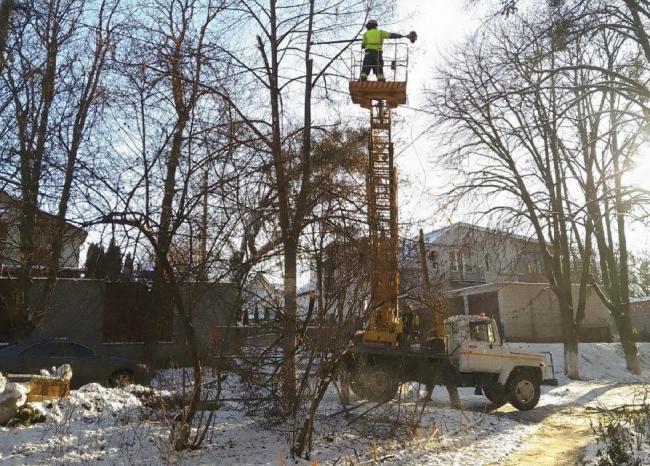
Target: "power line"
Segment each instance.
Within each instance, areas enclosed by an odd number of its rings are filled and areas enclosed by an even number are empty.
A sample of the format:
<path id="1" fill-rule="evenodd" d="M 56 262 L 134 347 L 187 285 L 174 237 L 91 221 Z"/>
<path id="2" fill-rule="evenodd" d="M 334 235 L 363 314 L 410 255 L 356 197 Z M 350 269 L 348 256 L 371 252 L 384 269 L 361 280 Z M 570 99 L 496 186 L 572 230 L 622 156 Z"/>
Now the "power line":
<path id="1" fill-rule="evenodd" d="M 411 147 L 423 136 L 429 131 L 429 128 L 428 128 L 424 130 L 416 137 L 405 147 L 395 155 L 395 159 Z"/>

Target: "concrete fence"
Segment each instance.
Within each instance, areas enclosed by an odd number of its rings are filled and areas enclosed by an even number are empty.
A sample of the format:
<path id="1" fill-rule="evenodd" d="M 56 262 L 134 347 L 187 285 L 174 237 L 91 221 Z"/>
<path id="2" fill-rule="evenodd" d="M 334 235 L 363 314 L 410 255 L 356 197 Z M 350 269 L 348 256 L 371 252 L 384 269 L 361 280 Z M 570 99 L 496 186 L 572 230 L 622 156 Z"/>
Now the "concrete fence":
<path id="1" fill-rule="evenodd" d="M 95 349 L 99 353 L 144 360 L 144 331 L 146 306 L 152 306 L 149 289 L 142 283 L 114 283 L 101 280 L 69 279 L 58 279 L 44 315 L 37 322 L 31 337 L 35 339 L 46 338 L 67 338 Z M 181 285 L 185 308 L 191 310 L 193 325 L 201 351 L 205 357 L 211 351 L 213 343 L 213 327 L 233 325 L 236 289 L 228 283 L 191 283 Z M 178 364 L 185 365 L 189 362 L 189 355 L 186 349 L 184 327 L 176 309 L 172 307 L 167 315 L 161 315 L 161 338 L 155 358 L 163 366 Z M 10 340 L 12 336 L 8 312 L 17 281 L 12 279 L 0 278 L 0 340 Z M 34 279 L 29 299 L 30 305 L 34 308 L 41 298 L 44 288 L 44 279 Z"/>

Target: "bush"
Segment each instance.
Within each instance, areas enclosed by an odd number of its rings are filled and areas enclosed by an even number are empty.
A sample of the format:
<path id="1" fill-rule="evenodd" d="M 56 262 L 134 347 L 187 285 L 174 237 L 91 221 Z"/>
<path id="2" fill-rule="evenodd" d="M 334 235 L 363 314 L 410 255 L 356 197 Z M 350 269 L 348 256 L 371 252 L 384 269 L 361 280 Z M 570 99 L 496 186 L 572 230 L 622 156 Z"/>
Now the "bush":
<path id="1" fill-rule="evenodd" d="M 650 404 L 647 403 L 648 393 L 643 394 L 642 403 L 621 407 L 604 413 L 594 431 L 597 436 L 598 444 L 603 447 L 598 449 L 594 463 L 598 466 L 617 466 L 621 465 L 638 466 L 645 464 L 650 456 Z"/>
<path id="2" fill-rule="evenodd" d="M 641 466 L 641 460 L 634 457 L 631 451 L 634 443 L 630 441 L 630 434 L 627 429 L 619 424 L 611 424 L 604 426 L 598 433 L 599 441 L 605 445 L 605 449 L 599 449 L 596 458 L 596 466 L 617 466 L 625 464 L 631 466 Z"/>

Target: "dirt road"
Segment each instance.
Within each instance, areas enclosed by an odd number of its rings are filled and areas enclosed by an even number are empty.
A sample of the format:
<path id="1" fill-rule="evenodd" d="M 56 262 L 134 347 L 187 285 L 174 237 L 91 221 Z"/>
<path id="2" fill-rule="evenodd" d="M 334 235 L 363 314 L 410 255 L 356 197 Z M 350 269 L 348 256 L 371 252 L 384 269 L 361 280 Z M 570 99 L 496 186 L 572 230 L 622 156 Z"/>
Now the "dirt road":
<path id="1" fill-rule="evenodd" d="M 577 465 L 584 457 L 584 451 L 586 447 L 593 439 L 593 433 L 590 426 L 590 419 L 595 419 L 595 414 L 586 412 L 583 408 L 570 408 L 552 414 L 541 421 L 538 428 L 524 448 L 512 455 L 505 464 L 509 466 L 527 466 L 534 464 L 539 466 L 552 465 Z"/>
<path id="2" fill-rule="evenodd" d="M 507 412 L 506 416 L 519 419 L 523 422 L 537 424 L 538 428 L 534 432 L 523 448 L 513 454 L 504 464 L 508 466 L 527 466 L 533 464 L 541 466 L 550 465 L 577 465 L 583 460 L 586 446 L 594 440 L 594 434 L 591 427 L 591 423 L 598 424 L 598 414 L 592 407 L 611 408 L 620 404 L 621 396 L 626 397 L 631 401 L 634 396 L 635 386 L 614 386 L 599 387 L 590 395 L 596 395 L 588 404 L 572 403 L 561 407 L 553 406 L 540 407 L 527 412 Z"/>

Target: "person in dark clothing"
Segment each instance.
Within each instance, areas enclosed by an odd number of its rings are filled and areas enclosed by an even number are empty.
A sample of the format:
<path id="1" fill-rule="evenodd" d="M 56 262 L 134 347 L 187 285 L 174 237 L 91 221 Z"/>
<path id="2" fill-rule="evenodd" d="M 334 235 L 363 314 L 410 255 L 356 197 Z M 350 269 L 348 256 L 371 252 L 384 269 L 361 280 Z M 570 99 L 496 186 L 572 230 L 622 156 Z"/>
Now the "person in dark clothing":
<path id="1" fill-rule="evenodd" d="M 404 306 L 404 310 L 401 315 L 401 318 L 403 326 L 403 332 L 406 334 L 410 334 L 413 326 L 414 316 L 413 310 L 411 305 L 407 304 Z"/>

